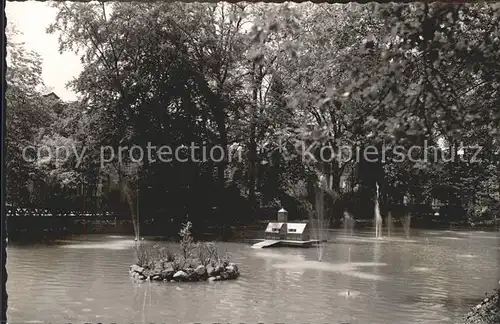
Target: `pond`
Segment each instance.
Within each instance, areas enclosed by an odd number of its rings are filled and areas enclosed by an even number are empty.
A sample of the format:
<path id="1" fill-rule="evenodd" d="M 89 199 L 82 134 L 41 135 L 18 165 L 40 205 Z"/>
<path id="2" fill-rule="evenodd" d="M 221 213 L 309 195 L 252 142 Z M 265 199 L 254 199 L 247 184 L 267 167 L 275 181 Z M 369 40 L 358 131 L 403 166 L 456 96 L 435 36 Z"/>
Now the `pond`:
<path id="1" fill-rule="evenodd" d="M 233 261 L 239 264 L 241 275 L 236 281 L 181 283 L 146 282 L 141 284 L 132 282 L 128 273 L 129 266 L 136 260 L 133 236 L 91 235 L 74 237 L 55 244 L 9 245 L 7 260 L 8 319 L 10 323 L 64 322 L 143 323 L 366 323 L 374 324 L 455 323 L 488 292 L 499 285 L 500 232 L 480 232 L 423 231 L 412 234 L 411 240 L 404 240 L 402 234 L 395 234 L 390 238 L 375 240 L 372 233 L 358 232 L 349 237 L 338 231 L 332 231 L 329 242 L 325 245 L 323 261 L 317 262 L 317 249 L 291 248 L 252 249 L 249 243 L 219 243 L 219 250 L 230 254 Z M 146 240 L 141 244 L 158 244 Z"/>

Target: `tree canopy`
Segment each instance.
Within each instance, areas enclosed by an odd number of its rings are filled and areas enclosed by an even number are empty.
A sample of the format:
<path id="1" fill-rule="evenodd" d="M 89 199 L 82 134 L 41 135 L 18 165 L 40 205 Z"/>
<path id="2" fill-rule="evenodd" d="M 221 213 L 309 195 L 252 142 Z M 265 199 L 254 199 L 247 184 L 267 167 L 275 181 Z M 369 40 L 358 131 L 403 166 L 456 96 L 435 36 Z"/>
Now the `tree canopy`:
<path id="1" fill-rule="evenodd" d="M 81 57 L 83 71 L 70 85 L 82 98 L 57 112 L 40 91 L 40 58 L 12 41 L 9 45 L 7 108 L 8 176 L 9 199 L 18 204 L 27 204 L 23 185 L 35 176 L 48 188 L 34 200 L 40 204 L 55 200 L 75 201 L 93 192 L 75 194 L 76 187 L 96 187 L 103 175 L 115 174 L 127 194 L 140 194 L 143 214 L 166 218 L 188 217 L 218 224 L 253 221 L 269 210 L 285 207 L 298 219 L 314 210 L 314 194 L 319 178 L 324 176 L 327 214 L 333 220 L 339 219 L 347 208 L 360 218 L 372 218 L 375 182 L 380 183 L 385 212 L 406 204 L 418 216 L 422 206 L 437 200 L 445 204 L 440 220 L 489 220 L 499 203 L 498 152 L 500 50 L 499 6 L 495 4 L 445 4 L 441 3 L 381 4 L 119 3 L 58 3 L 54 4 L 59 13 L 47 32 L 59 34 L 60 51 L 76 51 Z M 118 153 L 119 147 L 188 147 L 193 143 L 208 149 L 223 147 L 225 160 L 203 159 L 201 150 L 185 161 L 174 160 L 167 162 L 124 154 L 121 160 L 101 165 L 102 146 Z M 87 149 L 82 162 L 75 157 L 61 163 L 28 163 L 22 160 L 22 148 L 27 145 Z M 88 198 L 85 208 L 119 209 L 120 199 L 107 192 L 103 206 Z M 371 159 L 352 155 L 369 147 L 378 149 Z M 408 152 L 403 160 L 395 148 Z"/>

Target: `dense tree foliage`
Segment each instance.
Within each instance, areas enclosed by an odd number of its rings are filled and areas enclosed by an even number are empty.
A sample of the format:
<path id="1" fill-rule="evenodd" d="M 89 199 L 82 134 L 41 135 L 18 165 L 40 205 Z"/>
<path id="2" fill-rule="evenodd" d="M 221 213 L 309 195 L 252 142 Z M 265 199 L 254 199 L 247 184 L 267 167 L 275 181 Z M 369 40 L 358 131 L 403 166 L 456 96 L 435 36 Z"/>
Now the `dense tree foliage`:
<path id="1" fill-rule="evenodd" d="M 46 204 L 54 199 L 74 202 L 85 208 L 101 208 L 179 221 L 186 217 L 222 224 L 249 222 L 284 205 L 295 218 L 304 218 L 313 210 L 318 180 L 323 175 L 326 213 L 332 220 L 339 219 L 346 208 L 359 218 L 373 218 L 372 204 L 376 181 L 381 186 L 383 212 L 408 210 L 428 221 L 435 211 L 423 208 L 438 200 L 442 203 L 440 220 L 488 220 L 495 216 L 500 197 L 498 153 L 500 46 L 499 7 L 494 4 L 324 4 L 92 3 L 57 3 L 58 15 L 48 31 L 59 35 L 61 51 L 75 51 L 81 55 L 83 71 L 71 85 L 81 96 L 80 102 L 68 104 L 58 113 L 35 89 L 40 83 L 40 59 L 11 42 L 8 105 L 9 199 L 16 204 L 26 204 L 20 191 L 28 180 L 38 176 L 47 186 L 35 199 Z M 188 147 L 193 143 L 208 150 L 218 146 L 227 148 L 222 161 L 203 159 L 201 149 L 184 161 L 174 160 L 164 163 L 157 157 L 140 159 L 128 153 L 131 147 Z M 63 163 L 22 163 L 21 148 L 28 143 L 53 147 L 67 146 L 87 153 L 81 161 L 73 157 Z M 116 177 L 130 208 L 120 210 L 123 199 L 108 189 L 104 203 L 98 207 L 85 190 L 75 194 L 75 188 L 95 188 L 103 175 Z M 117 153 L 120 147 L 129 147 L 120 160 L 101 165 L 102 146 Z M 411 155 L 402 160 L 394 148 L 405 148 Z M 369 147 L 378 149 L 370 158 L 362 153 Z"/>

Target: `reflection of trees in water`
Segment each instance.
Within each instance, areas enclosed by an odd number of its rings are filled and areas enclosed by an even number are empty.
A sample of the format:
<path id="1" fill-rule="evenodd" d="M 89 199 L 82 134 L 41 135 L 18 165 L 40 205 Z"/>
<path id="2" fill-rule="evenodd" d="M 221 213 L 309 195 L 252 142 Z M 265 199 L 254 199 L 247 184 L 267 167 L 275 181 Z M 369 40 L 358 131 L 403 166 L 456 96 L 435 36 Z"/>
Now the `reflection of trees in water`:
<path id="1" fill-rule="evenodd" d="M 380 242 L 374 242 L 373 251 L 373 262 L 378 263 L 380 263 L 381 255 L 381 247 L 382 243 Z M 375 267 L 375 269 L 378 269 L 378 267 Z"/>
<path id="2" fill-rule="evenodd" d="M 134 299 L 133 300 L 133 309 L 135 313 L 139 320 L 133 319 L 136 322 L 142 323 L 146 323 L 147 315 L 151 308 L 151 304 L 153 292 L 152 285 L 148 283 L 144 284 L 138 283 L 134 283 L 133 292 Z M 148 303 L 145 302 L 148 301 Z"/>
<path id="3" fill-rule="evenodd" d="M 380 263 L 381 255 L 381 242 L 375 241 L 373 247 L 373 262 L 378 263 Z M 378 296 L 378 287 L 379 285 L 378 280 L 374 280 L 373 283 L 373 287 L 375 296 Z M 373 272 L 375 275 L 379 275 L 379 269 L 378 265 L 373 267 Z"/>

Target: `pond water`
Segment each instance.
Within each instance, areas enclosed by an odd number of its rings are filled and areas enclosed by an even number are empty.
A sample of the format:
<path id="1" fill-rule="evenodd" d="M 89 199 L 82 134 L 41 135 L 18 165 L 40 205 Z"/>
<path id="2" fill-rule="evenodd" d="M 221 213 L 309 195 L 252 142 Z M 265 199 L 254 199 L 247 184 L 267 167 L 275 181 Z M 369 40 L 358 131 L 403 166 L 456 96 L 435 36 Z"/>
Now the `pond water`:
<path id="1" fill-rule="evenodd" d="M 67 322 L 138 323 L 364 323 L 370 324 L 455 323 L 488 292 L 497 287 L 499 279 L 500 233 L 481 232 L 424 231 L 412 234 L 411 240 L 403 240 L 403 234 L 395 234 L 390 238 L 375 240 L 372 233 L 357 232 L 352 237 L 334 231 L 325 247 L 322 263 L 317 261 L 317 248 L 282 248 L 252 249 L 249 243 L 219 243 L 219 250 L 230 254 L 234 262 L 238 263 L 242 275 L 237 280 L 224 282 L 172 283 L 155 282 L 138 284 L 131 281 L 128 272 L 129 266 L 136 260 L 133 236 L 90 235 L 76 237 L 54 244 L 8 245 L 7 265 L 8 319 L 10 323 Z M 145 240 L 142 244 L 158 244 Z"/>

